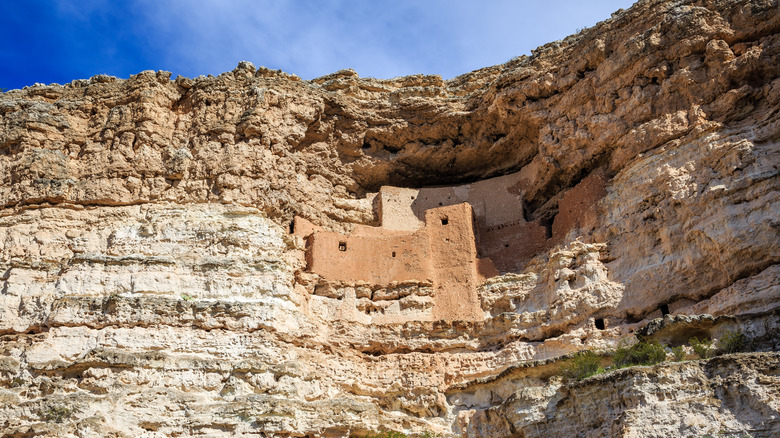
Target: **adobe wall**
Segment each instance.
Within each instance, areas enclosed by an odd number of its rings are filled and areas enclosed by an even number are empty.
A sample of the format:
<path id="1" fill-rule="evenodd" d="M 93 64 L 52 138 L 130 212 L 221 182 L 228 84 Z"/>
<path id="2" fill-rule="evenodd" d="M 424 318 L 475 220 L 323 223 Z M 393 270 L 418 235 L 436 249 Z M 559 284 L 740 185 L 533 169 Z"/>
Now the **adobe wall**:
<path id="1" fill-rule="evenodd" d="M 470 204 L 462 203 L 458 205 L 435 208 L 426 212 L 424 226 L 413 233 L 396 230 L 387 230 L 382 227 L 370 227 L 358 226 L 350 235 L 320 230 L 301 221 L 301 232 L 312 232 L 307 238 L 307 270 L 319 275 L 327 281 L 356 284 L 387 285 L 401 283 L 428 283 L 434 285 L 432 318 L 439 320 L 482 320 L 482 312 L 477 294 L 477 286 L 482 280 L 481 272 L 495 272 L 489 261 L 478 261 L 475 243 L 473 212 Z M 389 320 L 386 315 L 381 315 L 379 320 Z"/>
<path id="2" fill-rule="evenodd" d="M 298 237 L 304 238 L 312 234 L 316 231 L 321 231 L 322 228 L 301 217 L 295 215 L 291 226 L 291 230 L 292 234 Z"/>
<path id="3" fill-rule="evenodd" d="M 558 213 L 553 223 L 552 228 L 553 239 L 560 240 L 573 228 L 583 229 L 593 227 L 598 223 L 598 213 L 597 209 L 598 201 L 606 195 L 607 176 L 602 172 L 594 172 L 564 194 L 558 204 Z"/>
<path id="4" fill-rule="evenodd" d="M 366 282 L 372 284 L 388 284 L 393 282 L 416 281 L 430 281 L 430 255 L 428 237 L 424 230 L 409 234 L 384 236 L 379 230 L 375 235 L 347 235 L 333 232 L 317 231 L 310 236 L 307 260 L 309 271 L 316 273 L 331 281 L 354 282 Z"/>
<path id="5" fill-rule="evenodd" d="M 596 204 L 605 194 L 606 176 L 595 172 L 564 194 L 559 201 L 559 212 L 550 229 L 537 222 L 526 222 L 523 217 L 522 201 L 515 192 L 516 174 L 479 183 L 449 188 L 413 189 L 383 187 L 379 195 L 380 227 L 357 225 L 349 235 L 324 230 L 296 217 L 294 234 L 306 237 L 307 270 L 318 275 L 328 282 L 372 285 L 380 288 L 404 283 L 413 286 L 432 285 L 432 297 L 407 299 L 408 303 L 398 303 L 400 310 L 413 306 L 428 309 L 432 300 L 432 310 L 428 313 L 405 316 L 383 310 L 381 315 L 371 316 L 373 322 L 399 321 L 405 318 L 445 320 L 482 320 L 482 312 L 476 289 L 487 278 L 503 272 L 518 272 L 528 260 L 563 239 L 572 227 L 585 228 L 596 224 L 597 218 Z M 385 300 L 389 297 L 374 297 L 373 292 L 368 302 L 362 302 L 366 315 L 371 314 L 371 307 L 390 309 L 387 304 L 377 305 L 375 299 Z M 481 222 L 472 202 L 480 201 L 483 218 Z M 433 204 L 424 211 L 421 220 L 416 209 Z M 472 201 L 446 205 L 455 199 L 468 199 Z"/>
<path id="6" fill-rule="evenodd" d="M 598 220 L 597 202 L 606 195 L 607 176 L 602 172 L 594 172 L 566 192 L 558 202 L 558 212 L 549 231 L 539 221 L 527 222 L 521 218 L 516 221 L 495 226 L 479 227 L 477 231 L 479 255 L 490 259 L 499 272 L 516 272 L 522 269 L 525 263 L 536 255 L 563 240 L 568 232 L 574 228 L 584 229 L 595 226 Z"/>
<path id="7" fill-rule="evenodd" d="M 469 184 L 447 187 L 430 187 L 419 189 L 414 189 L 384 186 L 380 190 L 380 219 L 383 228 L 401 230 L 415 230 L 423 226 L 426 211 L 436 208 L 464 203 L 471 204 L 477 223 L 481 226 L 494 226 L 516 221 L 523 218 L 523 202 L 520 190 L 521 182 L 520 172 Z"/>
<path id="8" fill-rule="evenodd" d="M 549 246 L 548 230 L 537 222 L 527 222 L 521 219 L 515 222 L 491 227 L 478 228 L 478 245 L 480 257 L 489 258 L 499 272 L 518 272 L 522 269 L 522 265 Z"/>
<path id="9" fill-rule="evenodd" d="M 469 184 L 449 187 L 435 187 L 414 189 L 385 186 L 380 189 L 378 212 L 383 229 L 414 231 L 424 226 L 424 220 L 428 211 L 444 207 L 467 203 L 472 207 L 476 225 L 476 244 L 479 256 L 492 258 L 493 265 L 498 271 L 505 272 L 517 270 L 522 263 L 545 247 L 547 230 L 539 224 L 525 222 L 523 215 L 523 202 L 521 194 L 521 173 L 515 173 Z M 493 273 L 493 269 L 489 267 L 482 273 Z"/>
<path id="10" fill-rule="evenodd" d="M 477 223 L 483 226 L 494 226 L 518 220 L 523 218 L 523 200 L 519 189 L 520 185 L 520 173 L 512 174 L 480 181 L 470 184 L 451 187 L 435 187 L 421 189 L 419 195 L 412 205 L 412 209 L 416 215 L 423 215 L 427 209 L 467 202 L 472 206 Z"/>
<path id="11" fill-rule="evenodd" d="M 467 202 L 456 205 L 427 210 L 425 217 L 426 227 L 430 241 L 430 251 L 434 284 L 434 302 L 433 315 L 435 320 L 483 320 L 483 314 L 477 293 L 477 287 L 482 280 L 478 274 L 478 263 L 475 239 L 472 208 Z"/>
<path id="12" fill-rule="evenodd" d="M 378 211 L 381 227 L 388 230 L 414 231 L 424 227 L 424 213 L 419 215 L 412 209 L 412 205 L 416 200 L 420 193 L 420 189 L 415 189 L 387 186 L 381 187 L 378 195 L 379 199 Z"/>

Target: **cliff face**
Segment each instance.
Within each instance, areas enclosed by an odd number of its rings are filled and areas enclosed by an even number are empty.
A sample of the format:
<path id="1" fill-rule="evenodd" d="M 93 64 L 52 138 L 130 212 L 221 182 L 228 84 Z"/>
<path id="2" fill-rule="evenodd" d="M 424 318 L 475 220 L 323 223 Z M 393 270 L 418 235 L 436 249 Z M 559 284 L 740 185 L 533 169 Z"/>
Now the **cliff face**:
<path id="1" fill-rule="evenodd" d="M 64 85 L 39 85 L 0 94 L 0 426 L 3 436 L 349 436 L 384 429 L 472 436 L 696 436 L 721 433 L 772 436 L 780 433 L 780 377 L 777 372 L 780 295 L 780 10 L 777 0 L 681 1 L 648 0 L 578 34 L 511 61 L 445 81 L 437 76 L 413 76 L 388 80 L 364 79 L 348 69 L 310 81 L 243 63 L 218 77 L 171 80 L 169 72 L 143 72 L 124 81 L 102 75 Z M 462 193 L 461 187 L 502 175 L 513 180 L 505 189 L 520 206 L 512 222 L 488 223 L 495 214 L 464 197 L 476 214 L 463 281 L 442 250 L 419 254 L 435 276 L 399 282 L 333 280 L 312 269 L 311 243 L 325 234 L 341 245 L 363 236 L 402 238 L 382 217 L 380 186 L 413 187 L 412 193 Z M 583 349 L 608 349 L 640 333 L 669 343 L 739 329 L 763 352 L 617 371 L 575 384 L 561 381 L 559 357 Z M 470 306 L 467 313 L 443 313 L 465 283 Z M 473 266 L 493 257 L 493 270 Z M 425 239 L 450 239 L 436 230 Z"/>

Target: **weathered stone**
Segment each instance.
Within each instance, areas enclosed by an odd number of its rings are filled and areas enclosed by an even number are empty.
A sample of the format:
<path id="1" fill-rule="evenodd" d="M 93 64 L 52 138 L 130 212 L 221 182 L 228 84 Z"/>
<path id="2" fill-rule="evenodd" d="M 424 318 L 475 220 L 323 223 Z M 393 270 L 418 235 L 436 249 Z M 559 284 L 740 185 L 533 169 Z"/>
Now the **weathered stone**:
<path id="1" fill-rule="evenodd" d="M 696 436 L 721 434 L 775 436 L 779 433 L 777 359 L 780 294 L 780 15 L 774 0 L 646 1 L 564 40 L 548 44 L 525 56 L 448 80 L 420 75 L 377 81 L 346 69 L 311 81 L 246 62 L 220 76 L 170 79 L 170 73 L 146 71 L 124 80 L 102 75 L 64 85 L 39 85 L 0 94 L 0 433 L 9 436 L 351 436 L 384 429 L 449 436 Z M 753 348 L 766 351 L 615 371 L 575 384 L 560 377 L 563 361 L 582 349 L 608 350 L 637 337 L 677 345 L 694 336 L 718 338 L 735 330 L 749 337 Z M 343 241 L 350 260 L 332 257 Z"/>

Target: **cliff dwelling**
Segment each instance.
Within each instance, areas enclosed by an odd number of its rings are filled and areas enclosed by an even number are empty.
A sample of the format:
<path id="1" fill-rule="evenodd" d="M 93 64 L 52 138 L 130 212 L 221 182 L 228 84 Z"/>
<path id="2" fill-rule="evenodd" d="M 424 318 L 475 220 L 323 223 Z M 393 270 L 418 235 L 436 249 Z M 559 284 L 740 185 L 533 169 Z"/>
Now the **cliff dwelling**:
<path id="1" fill-rule="evenodd" d="M 373 79 L 347 68 L 312 80 L 242 61 L 232 72 L 191 78 L 147 70 L 124 79 L 103 74 L 61 85 L 40 83 L 0 93 L 0 433 L 3 437 L 499 438 L 780 437 L 780 18 L 778 0 L 644 0 L 582 31 L 505 62 L 446 79 L 436 74 Z M 177 11 L 176 21 L 187 25 L 187 12 L 215 21 L 216 5 Z M 297 35 L 334 27 L 289 14 L 309 27 L 286 26 Z M 56 15 L 43 5 L 44 14 L 5 14 L 17 24 Z M 399 9 L 361 1 L 373 17 Z M 478 33 L 470 13 L 465 27 L 448 21 L 447 28 Z M 26 41 L 17 25 L 9 50 Z M 52 61 L 35 47 L 28 56 Z M 17 74 L 12 56 L 5 76 Z"/>
<path id="2" fill-rule="evenodd" d="M 395 322 L 405 319 L 403 310 L 411 308 L 414 319 L 421 319 L 420 310 L 431 320 L 480 320 L 484 318 L 476 288 L 486 279 L 506 272 L 519 272 L 532 257 L 561 239 L 571 228 L 595 224 L 596 219 L 595 204 L 605 193 L 606 178 L 601 172 L 596 172 L 565 193 L 558 202 L 558 213 L 550 225 L 541 220 L 527 221 L 524 215 L 521 173 L 516 173 L 458 186 L 415 188 L 383 186 L 373 199 L 379 226 L 356 225 L 350 234 L 323 230 L 301 217 L 295 217 L 292 232 L 305 240 L 307 271 L 333 284 L 369 284 L 373 290 L 362 297 L 374 302 L 401 299 L 398 310 L 379 306 L 382 314 L 372 322 Z M 370 314 L 377 308 L 363 305 L 365 313 Z"/>

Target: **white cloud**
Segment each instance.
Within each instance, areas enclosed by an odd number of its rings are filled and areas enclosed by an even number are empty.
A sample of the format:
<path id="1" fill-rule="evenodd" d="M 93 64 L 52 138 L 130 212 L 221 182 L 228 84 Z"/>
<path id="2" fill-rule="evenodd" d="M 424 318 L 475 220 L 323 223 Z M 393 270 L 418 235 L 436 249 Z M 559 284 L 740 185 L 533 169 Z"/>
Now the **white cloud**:
<path id="1" fill-rule="evenodd" d="M 448 78 L 478 68 L 500 63 L 549 41 L 574 33 L 576 28 L 592 25 L 598 20 L 607 18 L 613 10 L 631 4 L 628 0 L 522 2 L 507 0 L 497 0 L 481 2 L 432 0 L 428 1 L 399 0 L 370 2 L 355 0 L 316 1 L 294 0 L 202 0 L 197 2 L 181 0 L 138 0 L 131 9 L 132 20 L 121 31 L 132 35 L 145 58 L 158 64 L 147 68 L 161 68 L 190 76 L 231 70 L 241 59 L 310 78 L 348 67 L 354 68 L 362 76 L 389 77 L 417 73 L 440 74 Z M 80 19 L 105 10 L 106 1 L 97 2 L 90 10 L 74 8 L 72 2 L 61 1 L 61 9 Z"/>

